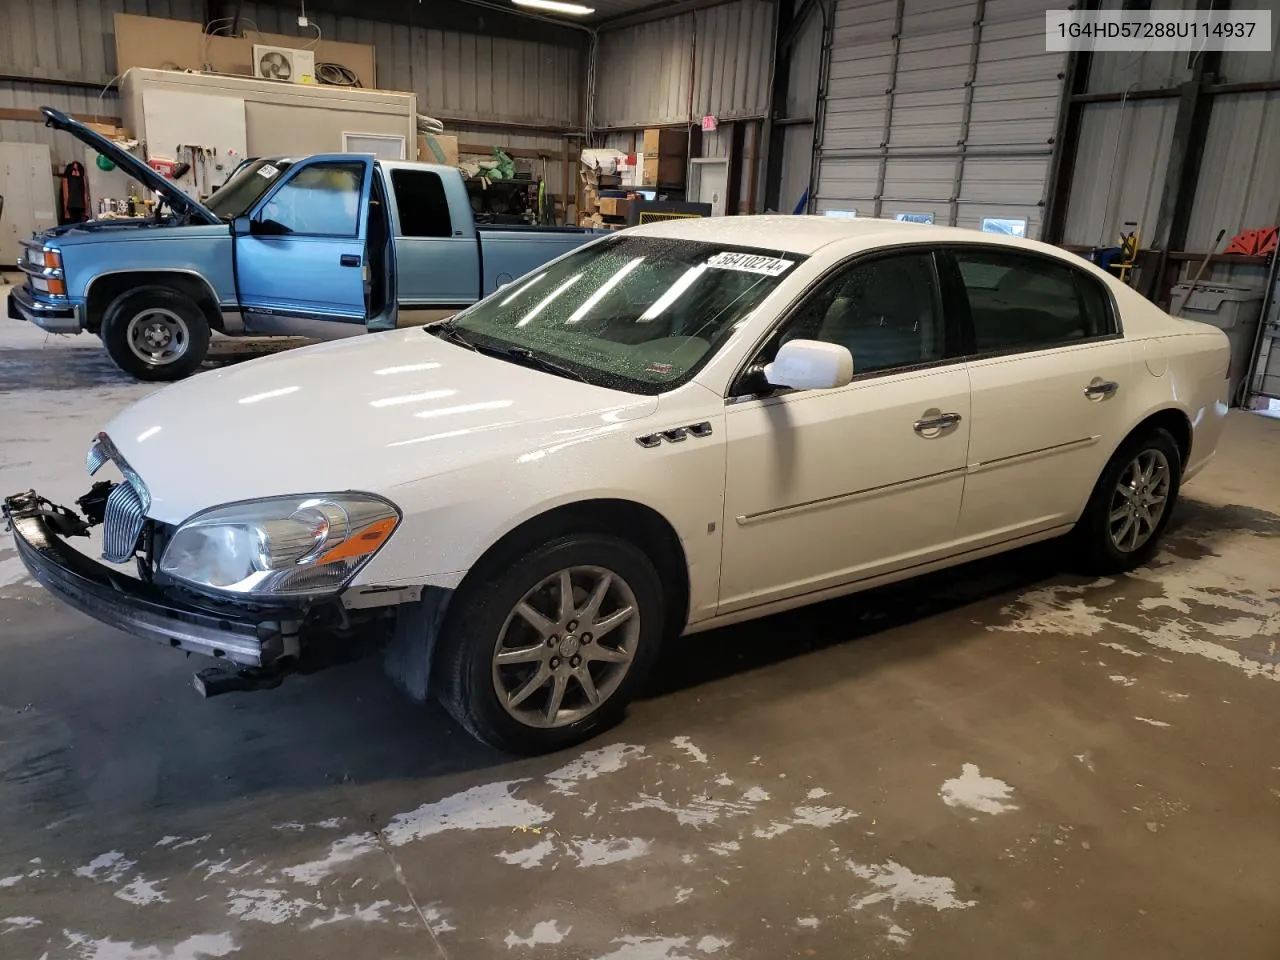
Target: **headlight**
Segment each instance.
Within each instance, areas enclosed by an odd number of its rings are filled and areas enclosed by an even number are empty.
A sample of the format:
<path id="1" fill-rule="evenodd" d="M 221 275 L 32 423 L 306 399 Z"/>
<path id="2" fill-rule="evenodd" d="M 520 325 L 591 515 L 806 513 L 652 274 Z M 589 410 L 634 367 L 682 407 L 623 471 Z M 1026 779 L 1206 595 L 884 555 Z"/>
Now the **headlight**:
<path id="1" fill-rule="evenodd" d="M 341 589 L 384 544 L 399 523 L 400 514 L 390 503 L 368 494 L 337 494 L 275 498 L 220 507 L 199 514 L 182 525 L 170 540 L 160 563 L 161 572 L 200 588 L 251 596 L 288 596 L 329 594 Z"/>
<path id="2" fill-rule="evenodd" d="M 61 269 L 63 265 L 60 251 L 52 248 L 44 248 L 28 247 L 27 252 L 27 262 L 33 266 L 42 268 Z"/>

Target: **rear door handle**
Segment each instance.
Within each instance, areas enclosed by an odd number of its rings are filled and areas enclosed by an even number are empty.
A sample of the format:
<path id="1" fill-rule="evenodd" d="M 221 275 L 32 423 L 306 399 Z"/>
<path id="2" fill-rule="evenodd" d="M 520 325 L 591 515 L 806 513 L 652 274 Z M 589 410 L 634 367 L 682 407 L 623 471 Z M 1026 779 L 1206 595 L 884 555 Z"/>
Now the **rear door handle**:
<path id="1" fill-rule="evenodd" d="M 963 418 L 957 413 L 944 413 L 934 417 L 915 421 L 913 425 L 915 432 L 922 434 L 928 431 L 945 429 L 959 424 Z"/>
<path id="2" fill-rule="evenodd" d="M 1119 388 L 1119 384 L 1113 381 L 1106 381 L 1096 380 L 1084 388 L 1084 396 L 1090 399 L 1105 399 L 1115 394 Z"/>
<path id="3" fill-rule="evenodd" d="M 340 256 L 340 265 L 346 267 L 360 267 L 362 264 L 362 259 L 359 255 L 345 254 Z"/>

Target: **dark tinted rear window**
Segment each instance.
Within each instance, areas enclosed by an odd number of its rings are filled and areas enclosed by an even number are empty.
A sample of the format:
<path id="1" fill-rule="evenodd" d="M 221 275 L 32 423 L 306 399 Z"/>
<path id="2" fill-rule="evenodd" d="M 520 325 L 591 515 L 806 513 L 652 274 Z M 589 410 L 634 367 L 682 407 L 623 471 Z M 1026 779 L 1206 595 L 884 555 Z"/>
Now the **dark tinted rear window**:
<path id="1" fill-rule="evenodd" d="M 401 235 L 407 237 L 449 237 L 453 235 L 447 199 L 441 178 L 434 172 L 399 169 L 391 171 L 391 179 L 400 216 Z"/>

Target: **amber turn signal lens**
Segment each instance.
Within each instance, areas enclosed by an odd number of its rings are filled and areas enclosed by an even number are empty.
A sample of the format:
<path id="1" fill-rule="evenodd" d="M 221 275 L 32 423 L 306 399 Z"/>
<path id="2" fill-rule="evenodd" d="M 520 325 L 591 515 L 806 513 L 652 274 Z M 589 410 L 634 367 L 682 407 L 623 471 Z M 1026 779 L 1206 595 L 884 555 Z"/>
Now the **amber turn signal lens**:
<path id="1" fill-rule="evenodd" d="M 397 518 L 386 518 L 372 523 L 366 528 L 320 556 L 314 563 L 324 564 L 336 561 L 360 558 L 373 553 L 384 543 L 394 530 L 398 522 Z"/>

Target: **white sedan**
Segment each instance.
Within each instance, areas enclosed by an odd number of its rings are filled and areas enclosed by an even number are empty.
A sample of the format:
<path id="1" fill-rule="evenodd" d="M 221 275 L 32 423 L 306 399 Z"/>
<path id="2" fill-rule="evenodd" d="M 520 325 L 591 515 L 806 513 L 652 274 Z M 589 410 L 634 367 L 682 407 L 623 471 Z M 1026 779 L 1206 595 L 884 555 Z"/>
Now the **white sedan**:
<path id="1" fill-rule="evenodd" d="M 390 632 L 393 673 L 417 695 L 435 694 L 476 737 L 514 751 L 552 750 L 586 738 L 621 717 L 666 638 L 762 616 L 1063 535 L 1092 569 L 1115 573 L 1150 559 L 1181 488 L 1214 454 L 1227 408 L 1228 342 L 1218 329 L 1168 316 L 1115 279 L 1068 253 L 1039 243 L 960 230 L 873 220 L 741 216 L 657 224 L 615 234 L 564 256 L 441 324 L 332 343 L 208 373 L 151 395 L 113 420 L 90 448 L 90 473 L 112 462 L 120 478 L 99 481 L 73 512 L 27 492 L 4 502 L 25 564 L 49 590 L 100 621 L 231 664 L 196 676 L 206 694 L 277 683 L 285 672 L 348 659 Z M 64 542 L 101 522 L 103 541 L 104 566 Z"/>

